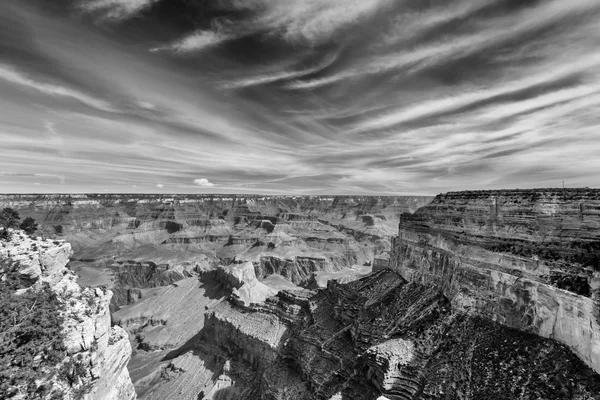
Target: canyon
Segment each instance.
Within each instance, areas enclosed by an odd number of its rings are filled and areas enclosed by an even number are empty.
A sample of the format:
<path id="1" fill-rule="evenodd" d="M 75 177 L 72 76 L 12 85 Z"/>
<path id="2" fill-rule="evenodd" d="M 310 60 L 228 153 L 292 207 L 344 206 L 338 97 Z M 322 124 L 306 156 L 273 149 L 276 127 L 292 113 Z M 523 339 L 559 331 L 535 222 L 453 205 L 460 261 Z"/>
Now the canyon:
<path id="1" fill-rule="evenodd" d="M 112 195 L 0 195 L 0 207 L 10 207 L 39 221 L 42 234 L 74 246 L 69 268 L 77 273 L 79 284 L 103 297 L 102 319 L 108 318 L 108 292 L 114 292 L 110 305 L 112 328 L 131 347 L 121 349 L 121 360 L 130 359 L 125 370 L 139 399 L 265 399 L 387 400 L 430 399 L 600 399 L 600 313 L 600 189 L 537 189 L 524 190 L 453 192 L 431 197 Z"/>
<path id="2" fill-rule="evenodd" d="M 432 199 L 427 197 L 273 196 L 189 195 L 0 195 L 0 208 L 9 207 L 19 212 L 22 217 L 33 217 L 40 225 L 40 233 L 49 237 L 57 237 L 71 243 L 75 253 L 70 266 L 78 272 L 81 282 L 91 286 L 100 285 L 113 286 L 120 292 L 124 287 L 138 288 L 161 286 L 189 276 L 193 271 L 210 268 L 216 264 L 253 262 L 260 280 L 276 273 L 295 284 L 305 285 L 315 280 L 314 273 L 330 273 L 371 263 L 374 257 L 391 251 L 390 238 L 396 234 L 400 215 L 405 212 L 413 212 Z M 123 303 L 128 293 L 117 293 L 117 303 Z M 117 285 L 113 281 L 113 275 L 117 275 Z"/>

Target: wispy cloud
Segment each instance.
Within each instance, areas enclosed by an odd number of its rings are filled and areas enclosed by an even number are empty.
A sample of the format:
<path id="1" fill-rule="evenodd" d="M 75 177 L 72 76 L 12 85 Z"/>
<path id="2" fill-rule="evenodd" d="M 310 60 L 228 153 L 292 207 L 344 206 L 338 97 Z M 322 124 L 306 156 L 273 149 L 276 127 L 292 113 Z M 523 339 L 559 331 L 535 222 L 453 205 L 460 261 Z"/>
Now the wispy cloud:
<path id="1" fill-rule="evenodd" d="M 35 177 L 50 178 L 57 179 L 59 183 L 63 184 L 67 181 L 66 180 L 65 176 L 52 174 L 40 173 L 0 173 L 0 175 L 4 176 L 15 177 L 19 177 L 23 178 L 28 177 Z"/>
<path id="2" fill-rule="evenodd" d="M 222 84 L 222 87 L 227 89 L 240 88 L 266 84 L 286 80 L 290 80 L 317 73 L 330 66 L 335 62 L 338 56 L 338 51 L 333 53 L 329 54 L 320 62 L 317 65 L 302 69 L 292 69 L 281 71 L 275 71 L 256 76 L 246 77 Z"/>
<path id="3" fill-rule="evenodd" d="M 381 74 L 391 71 L 403 71 L 408 74 L 414 74 L 419 71 L 441 65 L 491 49 L 513 40 L 518 40 L 524 35 L 538 31 L 546 27 L 556 26 L 560 21 L 575 16 L 580 16 L 588 12 L 597 13 L 600 6 L 595 0 L 577 0 L 568 3 L 558 0 L 554 0 L 534 8 L 527 8 L 517 15 L 501 16 L 489 19 L 484 25 L 470 27 L 466 34 L 456 34 L 452 32 L 441 40 L 427 41 L 415 46 L 409 42 L 417 32 L 431 30 L 436 24 L 439 26 L 456 17 L 456 9 L 449 12 L 442 10 L 435 16 L 427 16 L 423 22 L 418 15 L 413 15 L 412 30 L 407 32 L 405 20 L 399 19 L 395 21 L 400 27 L 393 36 L 388 35 L 384 38 L 391 47 L 381 54 L 359 60 L 356 65 L 333 74 L 289 85 L 293 89 L 311 89 L 353 78 L 364 78 L 365 76 Z M 464 7 L 458 14 L 467 15 L 478 8 Z M 578 30 L 585 29 L 588 24 L 584 23 Z M 399 46 L 401 50 L 397 51 L 392 48 Z M 491 2 L 478 4 L 482 7 Z M 591 25 L 597 27 L 597 23 L 592 21 Z M 571 50 L 577 50 L 576 46 L 571 46 Z M 553 52 L 550 56 L 556 56 Z"/>
<path id="4" fill-rule="evenodd" d="M 199 31 L 191 34 L 165 46 L 153 47 L 150 51 L 154 52 L 168 50 L 172 50 L 178 53 L 187 53 L 202 50 L 216 46 L 231 39 L 230 37 L 210 31 Z"/>
<path id="5" fill-rule="evenodd" d="M 107 102 L 70 88 L 63 86 L 37 81 L 28 77 L 28 76 L 10 65 L 0 64 L 0 78 L 12 84 L 17 85 L 43 93 L 47 95 L 70 98 L 74 99 L 99 110 L 111 112 L 115 111 L 113 107 Z"/>
<path id="6" fill-rule="evenodd" d="M 160 0 L 83 0 L 80 4 L 83 9 L 92 12 L 103 12 L 103 17 L 111 19 L 122 19 L 130 17 L 159 1 Z"/>
<path id="7" fill-rule="evenodd" d="M 416 105 L 402 108 L 395 112 L 362 121 L 354 127 L 359 131 L 369 131 L 388 128 L 395 125 L 426 117 L 455 111 L 471 105 L 476 105 L 488 100 L 516 93 L 532 88 L 553 83 L 561 79 L 567 78 L 600 66 L 600 54 L 593 53 L 588 56 L 580 58 L 577 63 L 566 62 L 561 65 L 546 67 L 537 74 L 533 74 L 510 81 L 498 81 L 496 85 L 490 86 L 489 84 L 444 98 L 422 102 Z"/>
<path id="8" fill-rule="evenodd" d="M 73 0 L 93 18 L 68 15 L 74 9 L 66 7 L 63 19 L 41 1 L 30 7 L 17 0 L 8 0 L 15 18 L 0 17 L 0 26 L 10 26 L 11 40 L 0 37 L 0 51 L 8 55 L 0 66 L 0 84 L 8 93 L 0 98 L 0 140 L 3 149 L 0 170 L 5 171 L 3 190 L 129 191 L 135 185 L 138 191 L 306 193 L 432 193 L 453 189 L 505 187 L 550 186 L 562 181 L 598 187 L 600 136 L 600 58 L 596 49 L 600 36 L 600 4 L 596 0 L 550 1 L 472 0 L 425 1 L 399 0 L 218 0 L 200 3 L 141 0 Z"/>

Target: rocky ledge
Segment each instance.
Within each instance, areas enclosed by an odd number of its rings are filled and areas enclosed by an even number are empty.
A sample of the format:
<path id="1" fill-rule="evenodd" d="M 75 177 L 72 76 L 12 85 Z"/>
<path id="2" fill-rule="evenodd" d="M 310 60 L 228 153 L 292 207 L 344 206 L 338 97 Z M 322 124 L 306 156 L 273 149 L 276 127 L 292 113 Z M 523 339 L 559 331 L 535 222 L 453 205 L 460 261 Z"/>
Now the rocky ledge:
<path id="1" fill-rule="evenodd" d="M 19 279 L 24 282 L 26 287 L 17 291 L 22 294 L 26 292 L 40 290 L 45 283 L 54 292 L 61 303 L 65 357 L 56 368 L 57 374 L 47 382 L 38 382 L 38 386 L 50 384 L 49 396 L 67 399 L 110 400 L 134 400 L 136 396 L 127 368 L 127 364 L 131 355 L 131 347 L 126 333 L 118 326 L 111 327 L 109 305 L 112 295 L 110 291 L 99 288 L 93 289 L 80 287 L 76 282 L 77 276 L 66 267 L 72 252 L 70 244 L 60 241 L 55 241 L 29 237 L 20 231 L 13 231 L 9 241 L 0 242 L 0 258 L 7 259 L 18 266 Z M 66 379 L 58 373 L 59 370 L 72 371 Z"/>
<path id="2" fill-rule="evenodd" d="M 389 400 L 510 398 L 515 399 L 597 399 L 600 388 L 600 377 L 564 346 L 552 340 L 505 327 L 488 319 L 455 310 L 437 286 L 426 287 L 414 282 L 408 282 L 392 270 L 385 269 L 347 284 L 330 281 L 328 287 L 317 292 L 304 291 L 281 291 L 263 303 L 250 308 L 224 302 L 205 314 L 206 318 L 203 341 L 217 346 L 229 359 L 246 365 L 246 371 L 252 371 L 255 379 L 246 379 L 236 399 L 359 400 L 380 398 Z M 221 397 L 199 396 L 204 399 L 216 399 Z"/>
<path id="3" fill-rule="evenodd" d="M 406 279 L 428 286 L 436 285 L 451 302 L 455 309 L 488 318 L 505 326 L 556 340 L 566 345 L 595 371 L 600 371 L 600 190 L 588 189 L 537 189 L 494 191 L 454 192 L 437 196 L 431 203 L 412 214 L 403 214 L 400 220 L 399 235 L 393 241 L 390 267 Z"/>

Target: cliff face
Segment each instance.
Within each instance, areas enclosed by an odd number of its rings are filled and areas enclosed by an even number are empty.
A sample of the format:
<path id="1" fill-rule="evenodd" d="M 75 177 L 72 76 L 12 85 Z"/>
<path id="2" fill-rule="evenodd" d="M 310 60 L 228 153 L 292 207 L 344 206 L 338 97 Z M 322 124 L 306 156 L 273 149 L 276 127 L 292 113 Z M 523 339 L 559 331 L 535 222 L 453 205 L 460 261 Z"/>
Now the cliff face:
<path id="1" fill-rule="evenodd" d="M 482 316 L 506 326 L 556 340 L 565 344 L 596 371 L 600 371 L 600 190 L 581 189 L 456 192 L 438 196 L 428 205 L 411 214 L 403 214 L 400 221 L 398 237 L 393 240 L 389 266 L 408 280 L 428 286 L 437 285 L 450 300 L 455 309 Z"/>
<path id="2" fill-rule="evenodd" d="M 236 380 L 240 393 L 236 399 L 354 400 L 375 399 L 381 396 L 390 400 L 507 398 L 516 399 L 597 399 L 600 388 L 600 377 L 567 349 L 555 341 L 507 328 L 490 320 L 453 310 L 451 304 L 438 288 L 407 281 L 388 268 L 347 284 L 330 281 L 327 288 L 315 293 L 307 290 L 283 291 L 259 304 L 248 306 L 222 302 L 205 314 L 206 320 L 201 340 L 195 344 L 194 354 L 201 354 L 207 343 L 216 346 L 223 356 L 245 366 L 246 374 L 252 370 L 253 379 Z M 177 380 L 186 381 L 185 373 L 167 384 L 177 388 Z M 217 399 L 221 397 L 204 395 L 203 399 Z"/>
<path id="3" fill-rule="evenodd" d="M 251 224 L 258 228 L 268 228 L 284 222 L 293 225 L 320 220 L 324 223 L 338 224 L 346 228 L 361 231 L 365 234 L 384 236 L 395 232 L 393 224 L 402 212 L 412 212 L 430 201 L 432 197 L 422 196 L 384 196 L 374 197 L 346 196 L 277 196 L 237 195 L 143 195 L 113 194 L 43 195 L 16 195 L 0 195 L 0 207 L 12 207 L 23 216 L 33 216 L 47 233 L 53 232 L 55 227 L 64 234 L 101 229 L 136 229 L 140 232 L 165 229 L 172 234 L 188 225 L 212 231 L 213 240 L 222 236 L 226 241 L 233 224 Z"/>
<path id="4" fill-rule="evenodd" d="M 57 295 L 59 300 L 64 306 L 62 327 L 66 356 L 61 365 L 74 365 L 77 371 L 76 378 L 66 381 L 58 374 L 53 380 L 54 388 L 63 394 L 65 399 L 111 400 L 124 400 L 137 398 L 127 370 L 127 363 L 131 355 L 131 348 L 126 334 L 119 326 L 112 327 L 109 306 L 112 292 L 98 288 L 94 289 L 80 287 L 76 282 L 77 277 L 66 266 L 72 253 L 70 244 L 64 242 L 29 238 L 20 231 L 14 231 L 10 241 L 1 243 L 0 256 L 20 263 L 19 272 L 22 280 L 27 282 L 28 288 L 18 290 L 21 292 L 38 290 L 45 282 Z"/>

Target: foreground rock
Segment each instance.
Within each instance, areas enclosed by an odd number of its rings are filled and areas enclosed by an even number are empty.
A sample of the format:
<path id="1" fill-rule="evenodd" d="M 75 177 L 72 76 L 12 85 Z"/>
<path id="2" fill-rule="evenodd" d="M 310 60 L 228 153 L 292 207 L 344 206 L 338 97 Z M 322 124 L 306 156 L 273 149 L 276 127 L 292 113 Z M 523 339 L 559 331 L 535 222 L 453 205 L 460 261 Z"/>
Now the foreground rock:
<path id="1" fill-rule="evenodd" d="M 246 373 L 253 371 L 255 379 L 247 379 L 237 399 L 375 399 L 381 396 L 391 400 L 451 398 L 456 399 L 499 398 L 522 399 L 600 399 L 600 377 L 583 363 L 566 347 L 552 340 L 510 329 L 490 320 L 453 310 L 451 304 L 439 289 L 408 282 L 392 270 L 383 270 L 347 284 L 329 283 L 327 288 L 316 293 L 308 291 L 282 291 L 253 309 L 223 302 L 206 315 L 205 328 L 199 344 L 215 346 L 228 357 L 246 366 Z"/>
<path id="2" fill-rule="evenodd" d="M 450 300 L 455 309 L 488 318 L 509 327 L 554 339 L 569 346 L 579 357 L 600 373 L 600 190 L 582 189 L 458 192 L 437 196 L 431 204 L 420 209 L 414 214 L 403 214 L 400 224 L 399 236 L 395 242 L 390 266 L 406 279 L 428 286 L 437 285 Z"/>
<path id="3" fill-rule="evenodd" d="M 69 382 L 57 375 L 52 382 L 52 394 L 61 393 L 64 399 L 117 400 L 135 399 L 136 395 L 126 367 L 131 355 L 131 347 L 126 334 L 120 327 L 111 327 L 109 305 L 112 293 L 102 289 L 83 289 L 76 282 L 77 278 L 66 266 L 72 253 L 70 245 L 64 242 L 29 238 L 20 231 L 14 231 L 10 241 L 0 243 L 0 257 L 8 258 L 20 264 L 19 271 L 22 279 L 29 287 L 20 291 L 36 291 L 45 283 L 57 294 L 60 301 L 64 302 L 64 343 L 67 355 L 62 364 L 70 364 L 77 365 L 77 379 Z"/>

